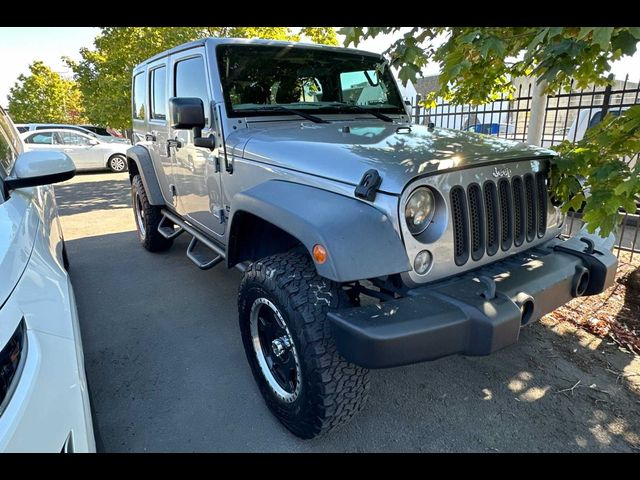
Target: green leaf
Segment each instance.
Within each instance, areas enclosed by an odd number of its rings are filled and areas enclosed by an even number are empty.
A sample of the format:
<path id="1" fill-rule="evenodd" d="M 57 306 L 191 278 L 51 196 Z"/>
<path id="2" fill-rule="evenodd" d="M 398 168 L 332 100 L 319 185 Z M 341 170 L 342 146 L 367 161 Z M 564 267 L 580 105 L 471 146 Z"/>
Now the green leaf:
<path id="1" fill-rule="evenodd" d="M 601 49 L 606 50 L 609 48 L 609 45 L 614 28 L 612 27 L 599 27 L 594 29 L 593 38 L 593 42 L 598 45 L 599 45 Z"/>
<path id="2" fill-rule="evenodd" d="M 580 40 L 584 39 L 587 35 L 593 31 L 594 27 L 581 27 L 578 36 L 576 37 Z"/>
<path id="3" fill-rule="evenodd" d="M 640 27 L 628 27 L 628 32 L 638 40 L 640 40 Z"/>

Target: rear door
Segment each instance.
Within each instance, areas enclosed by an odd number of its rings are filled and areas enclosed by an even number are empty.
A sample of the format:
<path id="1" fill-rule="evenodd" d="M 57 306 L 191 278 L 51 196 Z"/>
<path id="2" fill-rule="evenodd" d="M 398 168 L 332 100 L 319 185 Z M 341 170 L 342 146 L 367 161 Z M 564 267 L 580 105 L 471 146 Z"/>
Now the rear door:
<path id="1" fill-rule="evenodd" d="M 60 131 L 54 133 L 54 144 L 58 144 L 61 148 L 73 161 L 77 169 L 88 169 L 105 167 L 104 156 L 98 144 L 90 137 L 82 134 L 70 131 Z"/>
<path id="2" fill-rule="evenodd" d="M 217 148 L 212 151 L 207 148 L 195 147 L 192 132 L 187 130 L 171 130 L 171 137 L 179 141 L 179 146 L 171 147 L 174 177 L 179 200 L 178 205 L 179 212 L 205 230 L 218 236 L 223 236 L 225 228 L 220 182 L 221 176 L 218 156 L 222 154 Z M 172 78 L 171 95 L 177 97 L 193 97 L 202 99 L 205 110 L 205 126 L 202 132 L 202 136 L 216 135 L 211 107 L 212 95 L 204 48 L 200 47 L 176 54 L 171 56 Z M 219 141 L 215 147 L 221 147 Z"/>

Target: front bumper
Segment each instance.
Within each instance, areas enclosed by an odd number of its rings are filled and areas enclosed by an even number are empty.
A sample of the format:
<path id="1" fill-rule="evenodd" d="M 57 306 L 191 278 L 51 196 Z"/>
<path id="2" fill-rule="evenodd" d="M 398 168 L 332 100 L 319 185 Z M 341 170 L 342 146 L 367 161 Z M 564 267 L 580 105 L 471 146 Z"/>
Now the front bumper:
<path id="1" fill-rule="evenodd" d="M 479 356 L 490 354 L 517 341 L 521 326 L 536 320 L 578 296 L 598 294 L 613 284 L 618 261 L 601 238 L 583 231 L 579 236 L 566 240 L 557 239 L 513 257 L 451 279 L 411 290 L 407 297 L 378 304 L 333 311 L 328 314 L 338 350 L 347 360 L 367 368 L 382 368 L 410 364 L 456 354 Z M 594 242 L 596 250 L 592 252 L 580 238 L 588 238 Z"/>

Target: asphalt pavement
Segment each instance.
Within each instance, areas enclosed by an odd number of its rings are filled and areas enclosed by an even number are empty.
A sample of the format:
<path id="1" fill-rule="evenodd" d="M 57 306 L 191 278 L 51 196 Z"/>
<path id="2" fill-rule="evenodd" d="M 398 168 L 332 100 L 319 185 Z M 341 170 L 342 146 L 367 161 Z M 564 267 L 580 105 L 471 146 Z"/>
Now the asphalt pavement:
<path id="1" fill-rule="evenodd" d="M 56 188 L 82 330 L 86 368 L 92 388 L 95 414 L 106 452 L 192 452 L 375 452 L 379 451 L 480 452 L 528 451 L 637 451 L 640 447 L 640 391 L 615 372 L 638 371 L 639 359 L 568 325 L 535 324 L 522 330 L 520 342 L 489 357 L 451 357 L 424 364 L 372 372 L 371 397 L 366 409 L 344 428 L 314 440 L 300 440 L 288 432 L 268 411 L 252 378 L 241 343 L 237 317 L 237 292 L 241 273 L 221 266 L 202 272 L 185 257 L 188 236 L 179 237 L 170 251 L 159 254 L 149 253 L 138 244 L 130 201 L 130 192 L 127 174 L 82 174 Z"/>

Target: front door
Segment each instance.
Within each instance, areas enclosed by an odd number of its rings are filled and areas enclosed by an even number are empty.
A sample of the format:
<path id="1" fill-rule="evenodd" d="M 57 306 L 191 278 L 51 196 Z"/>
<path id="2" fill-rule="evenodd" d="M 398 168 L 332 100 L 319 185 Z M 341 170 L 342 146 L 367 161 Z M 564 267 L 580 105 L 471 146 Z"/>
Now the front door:
<path id="1" fill-rule="evenodd" d="M 225 229 L 223 203 L 220 184 L 221 178 L 220 167 L 217 158 L 223 153 L 216 148 L 212 151 L 207 148 L 194 146 L 192 132 L 187 130 L 171 130 L 172 138 L 178 140 L 179 144 L 172 148 L 173 170 L 178 198 L 178 211 L 199 227 L 217 236 L 223 236 Z M 202 100 L 205 110 L 205 127 L 202 132 L 202 136 L 217 135 L 216 147 L 221 147 L 219 137 L 215 131 L 211 103 L 212 99 L 208 72 L 203 48 L 196 48 L 171 57 L 173 82 L 172 95 L 176 97 L 196 97 Z"/>

